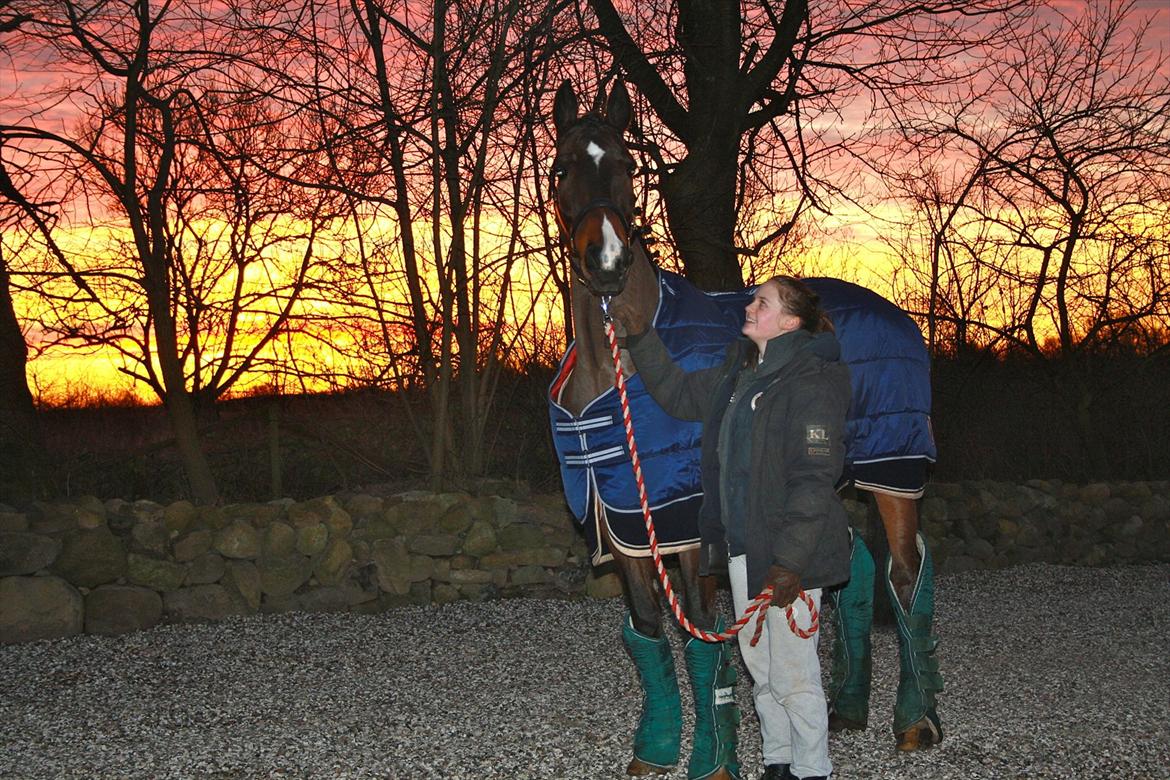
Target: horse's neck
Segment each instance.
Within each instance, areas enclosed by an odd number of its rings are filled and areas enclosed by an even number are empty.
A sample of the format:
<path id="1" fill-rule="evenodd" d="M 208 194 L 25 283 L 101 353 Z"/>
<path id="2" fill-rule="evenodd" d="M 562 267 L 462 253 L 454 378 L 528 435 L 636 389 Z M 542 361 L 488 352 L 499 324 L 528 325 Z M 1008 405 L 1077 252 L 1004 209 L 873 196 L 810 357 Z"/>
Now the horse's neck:
<path id="1" fill-rule="evenodd" d="M 573 290 L 573 320 L 576 350 L 576 359 L 573 372 L 565 386 L 561 402 L 571 412 L 578 413 L 589 403 L 615 384 L 615 366 L 599 301 L 579 282 L 575 282 Z M 636 241 L 632 249 L 634 257 L 625 288 L 620 297 L 624 301 L 632 302 L 643 311 L 647 322 L 651 321 L 658 303 L 658 289 L 657 276 L 640 243 Z M 629 376 L 636 370 L 627 351 L 622 349 L 621 356 L 624 375 Z"/>

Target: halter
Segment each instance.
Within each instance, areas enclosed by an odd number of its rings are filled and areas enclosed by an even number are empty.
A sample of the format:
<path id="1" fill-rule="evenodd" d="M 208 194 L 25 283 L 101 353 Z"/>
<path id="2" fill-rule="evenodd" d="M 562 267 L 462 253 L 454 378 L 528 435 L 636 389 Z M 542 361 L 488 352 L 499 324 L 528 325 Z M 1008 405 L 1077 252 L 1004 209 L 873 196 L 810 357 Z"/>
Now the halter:
<path id="1" fill-rule="evenodd" d="M 597 291 L 589 281 L 590 276 L 584 273 L 583 260 L 577 258 L 574 248 L 576 237 L 586 217 L 592 212 L 598 209 L 605 209 L 617 216 L 625 234 L 624 246 L 628 251 L 640 231 L 632 226 L 630 221 L 619 206 L 610 198 L 596 198 L 587 203 L 571 221 L 565 219 L 557 195 L 557 181 L 555 177 L 550 177 L 549 188 L 555 215 L 567 250 L 570 267 L 577 277 L 594 296 L 601 298 L 609 297 Z"/>

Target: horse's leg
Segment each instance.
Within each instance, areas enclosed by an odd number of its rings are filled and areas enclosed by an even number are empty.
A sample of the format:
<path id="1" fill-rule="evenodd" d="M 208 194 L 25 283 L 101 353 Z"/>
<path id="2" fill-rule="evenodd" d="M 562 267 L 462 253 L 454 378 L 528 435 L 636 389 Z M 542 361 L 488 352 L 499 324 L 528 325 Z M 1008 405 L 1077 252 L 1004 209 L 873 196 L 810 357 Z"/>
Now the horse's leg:
<path id="1" fill-rule="evenodd" d="M 853 529 L 851 538 L 850 580 L 842 587 L 829 593 L 834 606 L 832 664 L 829 703 L 829 727 L 830 731 L 853 730 L 864 730 L 868 722 L 868 711 L 871 688 L 872 655 L 871 632 L 873 620 L 875 562 L 860 533 Z"/>
<path id="2" fill-rule="evenodd" d="M 920 569 L 921 561 L 917 543 L 918 529 L 917 503 L 912 499 L 881 493 L 873 493 L 883 525 L 890 554 L 890 564 L 888 578 L 898 601 L 904 610 L 909 611 L 914 585 Z"/>
<path id="3" fill-rule="evenodd" d="M 688 766 L 688 778 L 727 780 L 740 775 L 737 752 L 737 728 L 739 712 L 735 697 L 736 670 L 732 663 L 732 651 L 730 642 L 711 643 L 691 636 L 686 642 L 684 652 L 695 703 L 695 724 L 692 753 Z M 716 577 L 699 575 L 699 550 L 695 549 L 678 554 L 684 594 L 685 611 L 692 623 L 705 630 L 715 632 L 722 630 L 724 622 L 716 614 Z"/>
<path id="4" fill-rule="evenodd" d="M 887 537 L 890 555 L 883 570 L 883 578 L 893 606 L 898 632 L 900 668 L 900 677 L 894 716 L 894 730 L 899 750 L 911 751 L 936 744 L 942 740 L 942 730 L 935 706 L 935 694 L 943 689 L 935 652 L 938 640 L 932 632 L 934 600 L 933 565 L 925 540 L 918 532 L 917 506 L 913 499 L 874 493 Z"/>
<path id="5" fill-rule="evenodd" d="M 606 523 L 602 521 L 601 526 L 606 544 L 614 556 L 629 613 L 622 627 L 623 641 L 637 669 L 644 695 L 641 715 L 634 739 L 634 756 L 627 768 L 627 774 L 634 776 L 668 773 L 679 761 L 682 720 L 680 693 L 669 641 L 664 635 L 660 612 L 660 601 L 656 585 L 656 574 L 651 559 L 625 556 L 611 541 Z"/>

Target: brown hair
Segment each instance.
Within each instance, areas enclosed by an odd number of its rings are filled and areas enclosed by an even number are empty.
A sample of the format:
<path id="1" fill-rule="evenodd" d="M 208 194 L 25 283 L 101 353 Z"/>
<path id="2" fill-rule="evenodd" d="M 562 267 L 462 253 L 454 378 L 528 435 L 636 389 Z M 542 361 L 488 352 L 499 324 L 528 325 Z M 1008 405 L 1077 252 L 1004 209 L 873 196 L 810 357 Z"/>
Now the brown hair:
<path id="1" fill-rule="evenodd" d="M 800 319 L 802 328 L 812 333 L 835 331 L 832 321 L 820 306 L 819 296 L 803 281 L 795 277 L 784 275 L 777 275 L 768 280 L 775 283 L 778 288 L 780 302 L 788 312 Z"/>

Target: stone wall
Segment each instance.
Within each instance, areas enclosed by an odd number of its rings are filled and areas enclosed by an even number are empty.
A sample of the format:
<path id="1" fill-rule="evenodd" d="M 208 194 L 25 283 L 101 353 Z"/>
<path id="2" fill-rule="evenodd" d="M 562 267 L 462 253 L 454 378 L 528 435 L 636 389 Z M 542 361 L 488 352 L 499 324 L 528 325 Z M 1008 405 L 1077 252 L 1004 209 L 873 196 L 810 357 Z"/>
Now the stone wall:
<path id="1" fill-rule="evenodd" d="M 522 596 L 612 598 L 621 593 L 613 573 L 589 567 L 585 546 L 559 495 L 511 497 L 411 492 L 382 497 L 362 494 L 215 507 L 89 498 L 33 505 L 24 512 L 0 505 L 0 642 L 9 643 L 90 633 L 112 635 L 150 627 L 164 621 L 220 620 L 229 616 L 293 610 L 375 612 L 403 605 Z M 984 482 L 931 485 L 921 504 L 922 524 L 941 573 L 1040 561 L 1080 565 L 1111 565 L 1170 560 L 1170 482 L 1078 485 L 1033 481 L 1024 485 Z M 873 515 L 865 503 L 849 500 L 846 504 L 860 527 Z"/>

